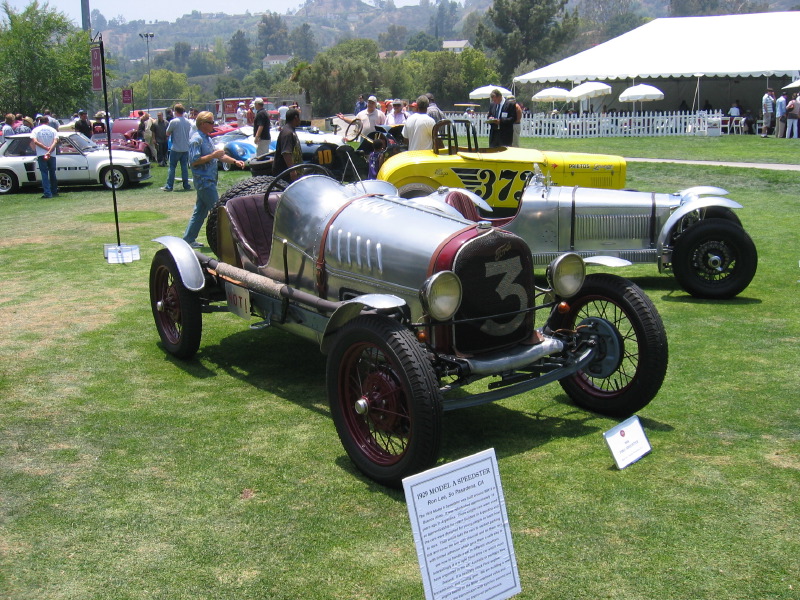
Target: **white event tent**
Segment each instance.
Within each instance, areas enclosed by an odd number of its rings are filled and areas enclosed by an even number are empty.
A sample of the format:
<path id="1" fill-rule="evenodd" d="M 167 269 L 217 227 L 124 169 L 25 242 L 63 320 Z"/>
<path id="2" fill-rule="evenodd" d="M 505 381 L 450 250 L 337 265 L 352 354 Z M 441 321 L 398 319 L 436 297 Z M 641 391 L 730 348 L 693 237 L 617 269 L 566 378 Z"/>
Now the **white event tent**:
<path id="1" fill-rule="evenodd" d="M 571 82 L 575 84 L 588 80 L 623 81 L 625 86 L 657 79 L 681 80 L 693 88 L 711 77 L 729 78 L 728 91 L 714 94 L 719 103 L 729 102 L 740 93 L 753 104 L 752 94 L 763 94 L 763 88 L 769 85 L 777 90 L 794 79 L 800 77 L 797 38 L 792 35 L 774 34 L 777 30 L 789 32 L 800 30 L 800 12 L 773 12 L 767 13 L 698 17 L 660 18 L 604 43 L 552 64 L 514 78 L 515 83 Z M 733 89 L 730 84 L 742 78 L 762 78 L 750 86 Z M 684 100 L 689 92 L 684 88 L 680 93 Z"/>

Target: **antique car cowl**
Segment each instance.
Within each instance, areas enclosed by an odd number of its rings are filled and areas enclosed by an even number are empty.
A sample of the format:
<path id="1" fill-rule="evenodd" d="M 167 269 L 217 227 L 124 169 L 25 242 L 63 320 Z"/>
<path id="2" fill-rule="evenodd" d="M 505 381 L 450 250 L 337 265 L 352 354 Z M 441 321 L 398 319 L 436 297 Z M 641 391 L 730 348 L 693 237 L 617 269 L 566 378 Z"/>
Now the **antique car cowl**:
<path id="1" fill-rule="evenodd" d="M 271 256 L 281 256 L 283 239 L 292 239 L 296 251 L 287 253 L 289 280 L 300 289 L 314 289 L 323 299 L 346 300 L 368 292 L 382 291 L 402 298 L 408 304 L 411 320 L 418 321 L 424 317 L 418 294 L 422 284 L 433 273 L 449 269 L 456 273 L 470 292 L 461 304 L 459 317 L 471 319 L 512 312 L 532 306 L 533 298 L 520 290 L 533 289 L 533 267 L 529 249 L 517 236 L 483 223 L 473 223 L 413 200 L 393 195 L 375 195 L 376 190 L 389 191 L 394 189 L 384 182 L 372 181 L 362 188 L 359 184 L 344 187 L 324 176 L 311 175 L 290 186 L 281 198 L 281 210 L 276 213 L 275 231 Z M 454 342 L 459 352 L 470 353 L 489 350 L 529 338 L 532 331 L 531 314 L 508 317 L 505 323 L 472 321 L 457 328 Z M 514 293 L 505 294 L 501 301 L 495 292 L 497 277 L 487 278 L 488 273 L 502 274 L 505 265 L 515 265 Z M 399 231 L 397 223 L 407 223 Z M 352 196 L 353 189 L 362 192 Z"/>

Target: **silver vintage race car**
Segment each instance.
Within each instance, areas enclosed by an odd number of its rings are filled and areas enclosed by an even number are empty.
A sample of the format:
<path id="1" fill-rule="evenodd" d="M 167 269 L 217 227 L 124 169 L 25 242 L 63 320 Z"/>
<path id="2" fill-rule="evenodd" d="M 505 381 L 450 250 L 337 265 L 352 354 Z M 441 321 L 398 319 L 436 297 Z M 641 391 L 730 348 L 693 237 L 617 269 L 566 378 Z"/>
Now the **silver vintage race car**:
<path id="1" fill-rule="evenodd" d="M 749 285 L 755 274 L 758 260 L 755 245 L 734 211 L 743 207 L 725 196 L 729 193 L 719 187 L 699 186 L 670 194 L 611 189 L 620 186 L 625 177 L 611 186 L 576 180 L 581 171 L 557 173 L 529 160 L 527 169 L 504 158 L 507 152 L 478 151 L 474 125 L 460 121 L 441 121 L 434 129 L 439 150 L 423 160 L 411 152 L 397 156 L 386 162 L 378 176 L 396 185 L 403 196 L 426 195 L 437 185 L 466 187 L 487 201 L 494 212 L 469 210 L 469 220 L 491 219 L 493 224 L 515 232 L 526 240 L 533 250 L 534 264 L 543 266 L 560 253 L 571 251 L 585 256 L 602 255 L 623 259 L 632 263 L 656 263 L 660 271 L 671 271 L 681 286 L 695 297 L 724 300 L 738 295 Z M 453 172 L 464 172 L 464 156 L 484 166 L 480 176 L 458 179 Z M 611 157 L 585 155 L 580 160 L 589 171 L 602 167 Z M 625 169 L 618 165 L 613 172 L 624 175 Z"/>
<path id="2" fill-rule="evenodd" d="M 203 312 L 214 304 L 256 324 L 252 328 L 278 327 L 314 343 L 327 356 L 326 381 L 331 413 L 343 447 L 360 471 L 382 484 L 400 486 L 403 478 L 432 466 L 437 461 L 442 433 L 442 412 L 502 399 L 557 381 L 577 405 L 611 416 L 627 416 L 650 403 L 662 385 L 668 362 L 667 338 L 658 312 L 644 293 L 630 281 L 608 274 L 585 275 L 584 259 L 575 253 L 560 254 L 547 266 L 547 287 L 535 286 L 532 253 L 521 237 L 485 222 L 470 222 L 458 212 L 462 204 L 483 201 L 462 189 L 415 199 L 402 199 L 391 184 L 376 180 L 346 185 L 324 175 L 311 174 L 286 187 L 271 177 L 250 178 L 224 195 L 207 227 L 215 258 L 195 251 L 180 238 L 165 236 L 155 240 L 165 246 L 154 255 L 150 273 L 150 301 L 157 330 L 166 352 L 190 359 L 200 346 Z"/>

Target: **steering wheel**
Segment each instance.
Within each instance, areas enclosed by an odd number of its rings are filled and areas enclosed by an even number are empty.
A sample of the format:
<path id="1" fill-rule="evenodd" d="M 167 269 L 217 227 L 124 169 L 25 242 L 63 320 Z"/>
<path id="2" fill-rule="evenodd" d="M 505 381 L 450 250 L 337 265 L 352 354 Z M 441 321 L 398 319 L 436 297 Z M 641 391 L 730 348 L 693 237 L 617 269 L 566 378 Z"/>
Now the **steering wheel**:
<path id="1" fill-rule="evenodd" d="M 264 207 L 266 212 L 269 216 L 274 217 L 274 213 L 270 210 L 269 203 L 269 196 L 279 185 L 282 186 L 281 190 L 285 189 L 286 185 L 286 181 L 291 181 L 287 178 L 283 177 L 297 170 L 304 169 L 333 178 L 332 173 L 326 168 L 320 165 L 309 163 L 301 163 L 293 166 L 286 169 L 273 178 L 273 180 L 268 186 L 265 192 L 264 199 Z"/>
<path id="2" fill-rule="evenodd" d="M 347 142 L 351 142 L 356 140 L 361 134 L 363 127 L 363 122 L 359 118 L 354 118 L 354 120 L 349 123 L 345 131 L 344 138 Z"/>

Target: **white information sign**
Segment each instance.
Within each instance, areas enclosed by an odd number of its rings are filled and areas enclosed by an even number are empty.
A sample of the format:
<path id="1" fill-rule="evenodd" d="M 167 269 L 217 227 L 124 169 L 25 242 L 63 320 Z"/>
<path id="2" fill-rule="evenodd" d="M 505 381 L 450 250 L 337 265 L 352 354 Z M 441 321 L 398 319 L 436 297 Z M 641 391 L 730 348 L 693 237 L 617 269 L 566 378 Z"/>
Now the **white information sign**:
<path id="1" fill-rule="evenodd" d="M 140 251 L 138 245 L 104 245 L 104 253 L 108 263 L 111 264 L 121 264 L 133 262 L 135 260 L 140 260 Z"/>
<path id="2" fill-rule="evenodd" d="M 638 416 L 633 416 L 603 434 L 618 468 L 622 469 L 638 460 L 652 449 L 643 429 Z"/>
<path id="3" fill-rule="evenodd" d="M 403 484 L 421 571 L 426 600 L 503 600 L 521 592 L 521 587 L 494 448 L 485 451 L 404 479 Z"/>

